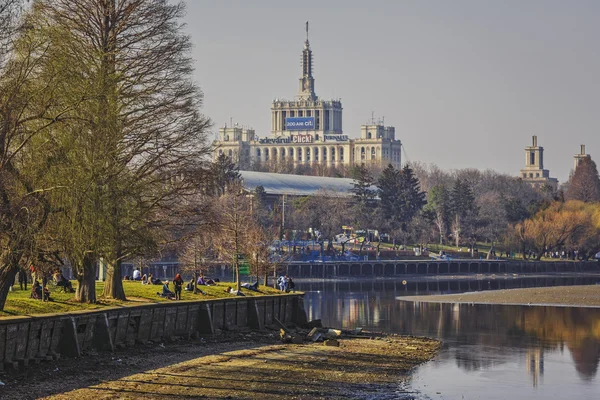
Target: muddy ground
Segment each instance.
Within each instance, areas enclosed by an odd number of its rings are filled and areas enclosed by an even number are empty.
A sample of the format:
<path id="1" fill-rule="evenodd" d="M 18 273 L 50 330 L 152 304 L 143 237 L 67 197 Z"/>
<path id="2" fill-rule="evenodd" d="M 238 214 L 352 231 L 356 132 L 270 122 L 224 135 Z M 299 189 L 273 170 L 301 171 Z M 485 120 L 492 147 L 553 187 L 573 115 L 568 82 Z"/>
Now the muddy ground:
<path id="1" fill-rule="evenodd" d="M 400 299 L 410 301 L 465 303 L 508 304 L 539 305 L 552 305 L 594 307 L 600 307 L 600 284 L 595 285 L 573 286 L 565 286 L 534 288 L 510 289 L 443 295 L 415 296 L 398 297 Z"/>
<path id="2" fill-rule="evenodd" d="M 187 341 L 142 345 L 110 353 L 90 354 L 78 359 L 61 359 L 36 365 L 25 370 L 0 373 L 0 379 L 5 385 L 0 387 L 0 398 L 5 399 L 181 399 L 373 399 L 412 398 L 403 388 L 412 368 L 432 358 L 441 346 L 438 341 L 422 338 L 380 335 L 369 333 L 360 338 L 341 338 L 339 347 L 326 346 L 322 343 L 282 344 L 278 332 L 237 332 Z"/>

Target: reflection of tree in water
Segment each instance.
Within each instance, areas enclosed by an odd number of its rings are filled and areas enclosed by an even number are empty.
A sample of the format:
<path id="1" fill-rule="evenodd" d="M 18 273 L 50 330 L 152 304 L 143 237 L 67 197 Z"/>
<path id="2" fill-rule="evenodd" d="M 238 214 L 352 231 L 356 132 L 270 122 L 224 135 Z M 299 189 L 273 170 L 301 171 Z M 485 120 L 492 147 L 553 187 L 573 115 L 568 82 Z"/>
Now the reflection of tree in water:
<path id="1" fill-rule="evenodd" d="M 570 351 L 577 371 L 582 379 L 591 379 L 596 375 L 600 358 L 600 310 L 587 308 L 507 306 L 492 305 L 417 303 L 398 301 L 390 293 L 356 292 L 306 293 L 307 309 L 316 318 L 323 318 L 324 323 L 345 328 L 364 327 L 374 330 L 421 335 L 434 335 L 444 340 L 450 340 L 465 344 L 452 352 L 443 353 L 442 357 L 454 358 L 458 366 L 467 370 L 475 370 L 489 368 L 493 362 L 497 363 L 504 359 L 503 348 L 508 347 L 524 349 L 529 352 L 561 349 L 566 344 Z M 471 352 L 467 347 L 471 345 L 484 346 L 488 357 L 483 357 L 475 351 Z M 529 371 L 535 384 L 543 371 Z"/>

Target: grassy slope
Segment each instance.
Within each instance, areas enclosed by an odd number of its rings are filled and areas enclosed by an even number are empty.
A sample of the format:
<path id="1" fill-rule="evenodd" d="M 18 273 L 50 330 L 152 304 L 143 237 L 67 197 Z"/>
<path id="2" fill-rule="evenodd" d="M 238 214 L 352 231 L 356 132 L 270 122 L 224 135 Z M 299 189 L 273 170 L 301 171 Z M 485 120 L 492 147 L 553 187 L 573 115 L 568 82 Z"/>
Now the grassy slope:
<path id="1" fill-rule="evenodd" d="M 14 291 L 10 292 L 4 311 L 0 311 L 0 317 L 66 312 L 70 311 L 98 309 L 109 306 L 129 306 L 144 303 L 155 303 L 167 301 L 172 301 L 157 296 L 157 292 L 162 292 L 162 285 L 143 285 L 139 282 L 129 281 L 123 281 L 124 287 L 128 302 L 103 299 L 102 294 L 104 286 L 103 282 L 96 282 L 96 290 L 99 302 L 95 304 L 82 304 L 74 301 L 74 293 L 62 293 L 58 288 L 50 286 L 52 302 L 43 302 L 39 300 L 30 299 L 30 285 L 27 291 L 18 289 L 18 285 L 14 287 Z M 207 294 L 193 294 L 192 292 L 182 291 L 182 300 L 195 300 L 236 297 L 224 291 L 228 286 L 235 289 L 235 283 L 220 283 L 215 286 L 197 286 Z M 259 286 L 260 293 L 255 292 L 242 288 L 242 292 L 247 296 L 281 294 L 281 291 L 269 287 Z M 74 280 L 72 285 L 78 284 Z"/>

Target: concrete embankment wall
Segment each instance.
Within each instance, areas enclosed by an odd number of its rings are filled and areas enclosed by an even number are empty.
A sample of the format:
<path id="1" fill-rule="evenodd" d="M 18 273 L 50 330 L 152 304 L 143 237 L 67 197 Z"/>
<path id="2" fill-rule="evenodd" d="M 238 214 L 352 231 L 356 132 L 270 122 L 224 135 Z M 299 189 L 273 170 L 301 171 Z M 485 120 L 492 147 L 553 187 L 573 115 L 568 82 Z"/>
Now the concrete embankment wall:
<path id="1" fill-rule="evenodd" d="M 526 274 L 600 272 L 600 263 L 595 261 L 591 262 L 534 262 L 474 260 L 415 261 L 405 261 L 383 260 L 381 261 L 342 262 L 304 263 L 298 262 L 290 263 L 287 267 L 287 275 L 297 278 L 331 278 L 356 276 L 389 277 L 407 275 L 434 275 L 475 274 L 496 274 L 509 273 Z"/>
<path id="2" fill-rule="evenodd" d="M 303 294 L 286 294 L 273 296 L 245 297 L 199 301 L 186 301 L 162 303 L 59 314 L 55 314 L 27 317 L 12 317 L 0 318 L 0 368 L 6 366 L 15 368 L 62 356 L 79 357 L 91 350 L 102 351 L 153 341 L 157 342 L 181 337 L 188 338 L 204 334 L 213 334 L 223 330 L 233 330 L 247 327 L 261 329 L 275 322 L 275 318 L 283 322 L 306 323 L 306 315 L 303 304 Z"/>

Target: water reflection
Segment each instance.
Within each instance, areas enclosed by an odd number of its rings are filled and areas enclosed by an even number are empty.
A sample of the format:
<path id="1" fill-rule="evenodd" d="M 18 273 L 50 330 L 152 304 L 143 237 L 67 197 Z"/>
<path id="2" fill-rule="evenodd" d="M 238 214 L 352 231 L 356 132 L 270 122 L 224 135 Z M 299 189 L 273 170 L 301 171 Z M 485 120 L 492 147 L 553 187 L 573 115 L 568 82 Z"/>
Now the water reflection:
<path id="1" fill-rule="evenodd" d="M 598 376 L 598 365 L 600 361 L 600 308 L 506 306 L 496 305 L 418 303 L 395 300 L 397 296 L 424 292 L 417 287 L 411 293 L 399 282 L 378 282 L 363 284 L 363 290 L 357 290 L 354 283 L 322 283 L 318 291 L 306 293 L 305 302 L 309 319 L 322 319 L 325 325 L 347 328 L 362 327 L 372 330 L 441 338 L 446 345 L 435 361 L 422 367 L 416 372 L 413 385 L 428 398 L 499 398 L 600 398 L 600 380 Z M 439 286 L 431 293 L 440 293 Z"/>

